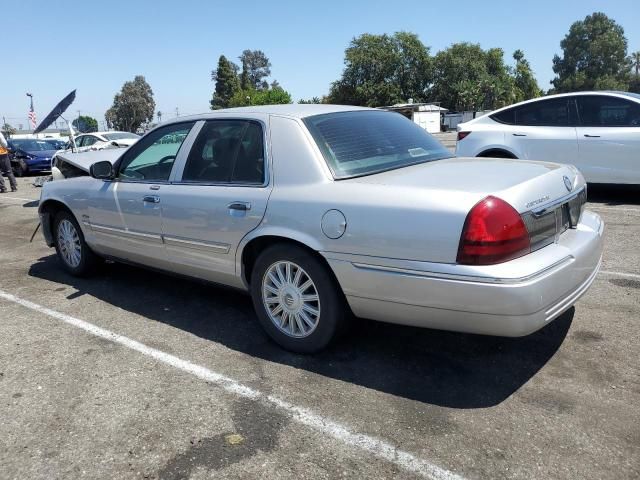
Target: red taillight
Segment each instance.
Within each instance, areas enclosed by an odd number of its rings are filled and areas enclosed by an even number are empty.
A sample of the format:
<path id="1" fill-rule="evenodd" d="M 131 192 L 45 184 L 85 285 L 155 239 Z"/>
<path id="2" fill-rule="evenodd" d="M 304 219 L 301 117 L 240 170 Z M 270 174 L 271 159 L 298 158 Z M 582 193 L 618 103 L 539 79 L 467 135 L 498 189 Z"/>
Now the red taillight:
<path id="1" fill-rule="evenodd" d="M 530 252 L 530 240 L 528 231 L 522 219 L 516 210 L 505 201 L 495 197 L 489 196 L 475 205 L 468 214 L 462 232 L 457 259 L 458 264 L 477 265 L 489 265 L 504 262 L 524 255 Z"/>
<path id="2" fill-rule="evenodd" d="M 469 131 L 460 131 L 458 132 L 457 133 L 457 141 L 460 141 L 467 137 L 471 132 Z"/>

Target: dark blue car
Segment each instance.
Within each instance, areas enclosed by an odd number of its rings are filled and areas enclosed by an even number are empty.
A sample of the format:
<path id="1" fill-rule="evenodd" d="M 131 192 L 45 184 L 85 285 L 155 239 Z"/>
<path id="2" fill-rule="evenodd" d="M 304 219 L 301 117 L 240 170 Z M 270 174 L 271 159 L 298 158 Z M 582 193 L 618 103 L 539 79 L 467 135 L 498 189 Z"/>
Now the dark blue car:
<path id="1" fill-rule="evenodd" d="M 36 139 L 9 139 L 8 142 L 12 167 L 16 176 L 23 176 L 30 173 L 49 172 L 51 169 L 51 159 L 56 151 L 51 143 L 44 140 Z"/>

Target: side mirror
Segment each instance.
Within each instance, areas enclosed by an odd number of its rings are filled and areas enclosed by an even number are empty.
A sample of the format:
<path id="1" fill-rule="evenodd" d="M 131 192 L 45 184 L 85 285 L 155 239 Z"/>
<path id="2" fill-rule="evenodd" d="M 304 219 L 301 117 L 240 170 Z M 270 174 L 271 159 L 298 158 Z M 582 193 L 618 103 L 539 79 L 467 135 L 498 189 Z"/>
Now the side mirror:
<path id="1" fill-rule="evenodd" d="M 113 178 L 113 167 L 110 161 L 100 161 L 99 162 L 92 164 L 89 172 L 92 177 L 98 179 L 107 180 Z"/>

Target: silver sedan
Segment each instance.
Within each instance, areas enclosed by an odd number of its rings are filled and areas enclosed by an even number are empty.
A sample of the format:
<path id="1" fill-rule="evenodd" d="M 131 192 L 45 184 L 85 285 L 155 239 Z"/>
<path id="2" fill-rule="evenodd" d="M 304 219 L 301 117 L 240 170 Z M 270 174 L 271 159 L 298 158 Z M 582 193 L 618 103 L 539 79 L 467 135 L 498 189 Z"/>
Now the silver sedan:
<path id="1" fill-rule="evenodd" d="M 352 315 L 394 323 L 491 335 L 522 336 L 539 329 L 571 307 L 589 288 L 600 266 L 604 225 L 597 215 L 584 209 L 587 189 L 582 175 L 572 166 L 519 160 L 455 158 L 424 130 L 399 114 L 370 109 L 323 105 L 285 105 L 224 110 L 198 116 L 178 118 L 151 131 L 125 152 L 106 151 L 72 155 L 57 159 L 63 179 L 44 184 L 39 210 L 46 244 L 56 248 L 62 266 L 73 275 L 85 275 L 103 258 L 150 267 L 250 291 L 258 318 L 269 335 L 283 347 L 301 353 L 321 350 L 346 327 Z"/>

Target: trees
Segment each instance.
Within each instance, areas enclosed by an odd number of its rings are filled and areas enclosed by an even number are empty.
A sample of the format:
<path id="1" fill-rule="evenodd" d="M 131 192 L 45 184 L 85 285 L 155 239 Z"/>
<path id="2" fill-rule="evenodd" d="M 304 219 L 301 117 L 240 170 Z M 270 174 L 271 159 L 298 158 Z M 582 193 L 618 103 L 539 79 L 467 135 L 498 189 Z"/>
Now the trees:
<path id="1" fill-rule="evenodd" d="M 271 88 L 264 90 L 257 90 L 253 88 L 238 90 L 234 96 L 229 100 L 229 107 L 235 107 L 257 105 L 289 104 L 292 103 L 291 95 L 282 88 L 278 86 Z"/>
<path id="2" fill-rule="evenodd" d="M 212 72 L 212 78 L 215 82 L 215 89 L 211 103 L 211 109 L 216 110 L 214 109 L 228 108 L 230 99 L 240 90 L 240 82 L 238 78 L 238 66 L 231 62 L 224 55 L 220 55 L 218 63 L 218 68 Z"/>
<path id="3" fill-rule="evenodd" d="M 328 98 L 328 102 L 368 106 L 381 106 L 407 101 L 410 97 L 415 101 L 425 101 L 428 95 L 428 89 L 432 79 L 431 59 L 428 47 L 423 44 L 415 34 L 407 32 L 397 32 L 391 36 L 386 34 L 378 35 L 365 33 L 353 39 L 345 52 L 345 68 L 341 78 L 332 84 Z"/>
<path id="4" fill-rule="evenodd" d="M 591 15 L 586 16 L 584 20 L 573 23 L 560 45 L 563 51 L 562 57 L 555 55 L 553 59 L 553 69 L 556 76 L 552 81 L 556 93 L 571 91 L 609 89 L 626 90 L 629 84 L 630 64 L 627 54 L 627 41 L 622 27 L 603 13 L 597 11 Z"/>
<path id="5" fill-rule="evenodd" d="M 508 66 L 504 62 L 502 49 L 495 48 L 484 51 L 479 44 L 463 43 L 452 44 L 449 48 L 438 52 L 434 60 L 434 81 L 431 93 L 431 99 L 440 101 L 442 105 L 450 109 L 465 110 L 469 109 L 476 110 L 499 108 L 514 102 L 517 97 L 516 80 Z M 522 52 L 518 52 L 518 57 L 523 60 Z"/>
<path id="6" fill-rule="evenodd" d="M 115 95 L 112 107 L 108 109 L 105 115 L 105 119 L 109 127 L 121 130 L 135 133 L 140 127 L 152 121 L 155 108 L 155 102 L 153 98 L 153 91 L 143 76 L 139 75 L 132 81 L 125 82 L 120 92 Z"/>
<path id="7" fill-rule="evenodd" d="M 518 49 L 513 53 L 513 57 L 516 62 L 513 72 L 515 87 L 515 102 L 518 102 L 541 96 L 542 92 L 538 85 L 529 63 L 524 57 L 524 52 Z"/>
<path id="8" fill-rule="evenodd" d="M 13 126 L 5 122 L 2 126 L 1 130 L 3 135 L 7 138 L 8 138 L 15 134 L 18 131 Z"/>
<path id="9" fill-rule="evenodd" d="M 92 117 L 88 116 L 82 116 L 82 115 L 72 121 L 73 127 L 78 131 L 82 133 L 94 132 L 98 131 L 98 124 L 97 120 Z"/>
<path id="10" fill-rule="evenodd" d="M 211 109 L 215 109 L 253 105 L 281 104 L 292 103 L 292 99 L 289 93 L 282 88 L 275 79 L 270 85 L 266 79 L 270 74 L 271 63 L 262 50 L 244 50 L 239 58 L 242 63 L 242 71 L 238 73 L 239 67 L 227 59 L 224 55 L 220 56 L 217 69 L 213 71 L 211 77 L 216 83 L 215 89 L 211 102 Z"/>
<path id="11" fill-rule="evenodd" d="M 269 88 L 269 84 L 263 79 L 271 75 L 271 64 L 265 53 L 260 50 L 247 50 L 243 51 L 239 58 L 242 66 L 242 72 L 240 76 L 240 81 L 242 89 L 248 89 L 252 88 L 258 90 L 265 90 Z"/>
<path id="12" fill-rule="evenodd" d="M 635 76 L 638 77 L 640 76 L 640 51 L 637 51 L 632 53 L 630 57 L 631 59 L 632 68 L 633 68 L 635 72 Z"/>
<path id="13" fill-rule="evenodd" d="M 297 102 L 300 104 L 318 104 L 325 103 L 325 97 L 322 98 L 315 96 L 310 99 L 301 99 Z"/>

